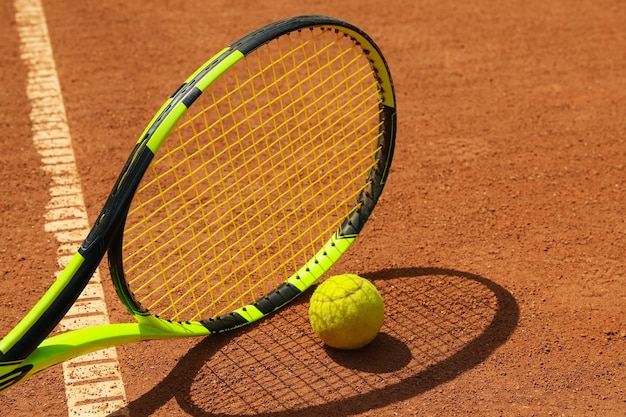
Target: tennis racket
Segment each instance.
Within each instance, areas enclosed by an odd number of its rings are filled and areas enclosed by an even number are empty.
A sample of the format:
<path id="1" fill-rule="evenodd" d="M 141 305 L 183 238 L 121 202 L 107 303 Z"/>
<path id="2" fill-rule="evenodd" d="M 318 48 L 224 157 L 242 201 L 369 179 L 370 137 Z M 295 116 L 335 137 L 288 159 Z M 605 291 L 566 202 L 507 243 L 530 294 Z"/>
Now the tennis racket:
<path id="1" fill-rule="evenodd" d="M 0 392 L 64 360 L 109 347 L 144 340 L 209 335 L 241 327 L 265 316 L 288 303 L 318 280 L 352 244 L 376 205 L 389 172 L 394 146 L 396 117 L 393 87 L 386 61 L 370 37 L 352 24 L 326 16 L 303 16 L 277 22 L 253 32 L 218 53 L 190 76 L 164 104 L 138 139 L 90 233 L 60 275 L 31 311 L 0 342 Z M 90 327 L 49 336 L 80 295 L 107 252 L 112 281 L 120 299 L 136 322 Z"/>

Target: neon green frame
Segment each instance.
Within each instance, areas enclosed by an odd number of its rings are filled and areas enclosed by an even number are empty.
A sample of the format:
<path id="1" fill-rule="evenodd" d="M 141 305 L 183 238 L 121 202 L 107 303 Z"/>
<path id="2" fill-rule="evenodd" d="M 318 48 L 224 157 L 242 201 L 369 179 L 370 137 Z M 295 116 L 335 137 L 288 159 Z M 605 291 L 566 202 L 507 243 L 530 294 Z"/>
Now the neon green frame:
<path id="1" fill-rule="evenodd" d="M 208 335 L 242 326 L 266 316 L 270 311 L 259 309 L 257 303 L 240 308 L 232 312 L 243 320 L 234 325 L 217 330 L 202 322 L 174 323 L 138 312 L 133 314 L 136 323 L 112 324 L 76 330 L 54 336 L 44 340 L 31 352 L 12 360 L 3 360 L 5 354 L 22 342 L 35 325 L 45 321 L 50 330 L 60 321 L 59 311 L 67 312 L 72 305 L 56 305 L 62 294 L 67 298 L 67 292 L 79 294 L 87 283 L 104 255 L 99 247 L 110 244 L 119 227 L 116 220 L 124 215 L 138 182 L 149 162 L 191 102 L 226 71 L 257 47 L 284 33 L 311 26 L 320 26 L 337 29 L 354 39 L 371 52 L 369 56 L 381 82 L 380 95 L 388 131 L 384 132 L 387 147 L 381 152 L 385 168 L 378 175 L 373 195 L 367 203 L 365 216 L 356 212 L 350 215 L 359 222 L 356 228 L 349 221 L 340 228 L 308 263 L 286 280 L 285 285 L 291 288 L 289 298 L 273 309 L 278 308 L 308 288 L 326 272 L 351 246 L 374 206 L 385 182 L 392 155 L 395 135 L 395 101 L 392 82 L 383 56 L 370 38 L 356 27 L 337 19 L 323 16 L 303 16 L 275 23 L 252 33 L 219 52 L 190 76 L 176 93 L 166 101 L 142 133 L 103 210 L 88 237 L 65 269 L 36 305 L 0 343 L 0 392 L 52 366 L 72 358 L 103 349 L 137 341 Z M 53 316 L 56 322 L 47 323 L 47 314 Z M 45 338 L 47 333 L 36 337 Z"/>

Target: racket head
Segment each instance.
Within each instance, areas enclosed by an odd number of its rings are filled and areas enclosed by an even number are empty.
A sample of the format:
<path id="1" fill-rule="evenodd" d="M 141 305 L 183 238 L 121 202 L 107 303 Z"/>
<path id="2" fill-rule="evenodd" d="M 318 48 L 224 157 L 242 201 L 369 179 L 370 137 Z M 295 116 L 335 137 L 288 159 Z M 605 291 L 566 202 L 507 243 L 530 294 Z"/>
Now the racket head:
<path id="1" fill-rule="evenodd" d="M 188 78 L 160 109 L 139 139 L 132 163 L 147 171 L 137 189 L 125 222 L 119 227 L 109 249 L 109 267 L 119 297 L 130 312 L 143 320 L 155 318 L 172 323 L 184 333 L 211 333 L 229 330 L 250 323 L 276 310 L 307 289 L 337 261 L 357 237 L 375 207 L 387 179 L 394 149 L 396 117 L 393 84 L 385 59 L 373 40 L 359 28 L 336 18 L 321 16 L 300 16 L 271 24 L 247 35 L 213 57 Z"/>

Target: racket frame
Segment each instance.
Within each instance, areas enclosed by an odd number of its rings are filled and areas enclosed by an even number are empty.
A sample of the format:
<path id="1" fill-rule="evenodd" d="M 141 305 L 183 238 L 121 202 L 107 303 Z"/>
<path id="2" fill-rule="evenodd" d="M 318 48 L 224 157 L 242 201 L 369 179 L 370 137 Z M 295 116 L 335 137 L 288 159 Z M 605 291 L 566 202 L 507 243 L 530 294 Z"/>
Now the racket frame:
<path id="1" fill-rule="evenodd" d="M 247 35 L 216 54 L 190 76 L 162 106 L 140 136 L 92 229 L 67 266 L 35 306 L 0 342 L 0 392 L 41 371 L 69 359 L 101 349 L 137 341 L 206 335 L 233 329 L 258 320 L 286 304 L 308 288 L 330 268 L 352 244 L 373 210 L 385 184 L 394 150 L 396 115 L 393 85 L 385 59 L 373 40 L 357 27 L 336 18 L 312 15 L 293 18 L 271 24 Z M 370 172 L 369 183 L 359 197 L 355 208 L 341 226 L 311 260 L 275 290 L 253 303 L 220 317 L 194 322 L 172 322 L 152 316 L 135 300 L 126 283 L 121 262 L 121 244 L 125 218 L 136 190 L 152 159 L 180 118 L 200 95 L 225 72 L 252 51 L 279 36 L 311 27 L 319 27 L 344 33 L 361 46 L 367 55 L 379 84 L 380 103 L 383 122 L 379 134 L 381 149 L 378 154 L 379 165 Z M 109 250 L 109 265 L 114 284 L 121 301 L 135 318 L 136 323 L 111 324 L 75 330 L 45 338 L 50 334 L 76 301 L 98 267 Z"/>

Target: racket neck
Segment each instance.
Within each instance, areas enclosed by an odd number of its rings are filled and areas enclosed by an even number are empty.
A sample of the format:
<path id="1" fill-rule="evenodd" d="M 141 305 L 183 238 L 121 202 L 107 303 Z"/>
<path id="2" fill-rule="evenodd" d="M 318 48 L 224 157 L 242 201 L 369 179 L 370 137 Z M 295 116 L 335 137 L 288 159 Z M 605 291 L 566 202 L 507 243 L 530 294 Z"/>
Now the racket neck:
<path id="1" fill-rule="evenodd" d="M 33 308 L 0 342 L 0 363 L 23 360 L 30 355 L 58 324 L 76 301 L 96 270 L 115 235 L 122 228 L 127 211 L 138 184 L 154 154 L 142 142 L 136 145 L 135 150 L 126 164 L 93 227 L 81 246 L 56 280 Z"/>

